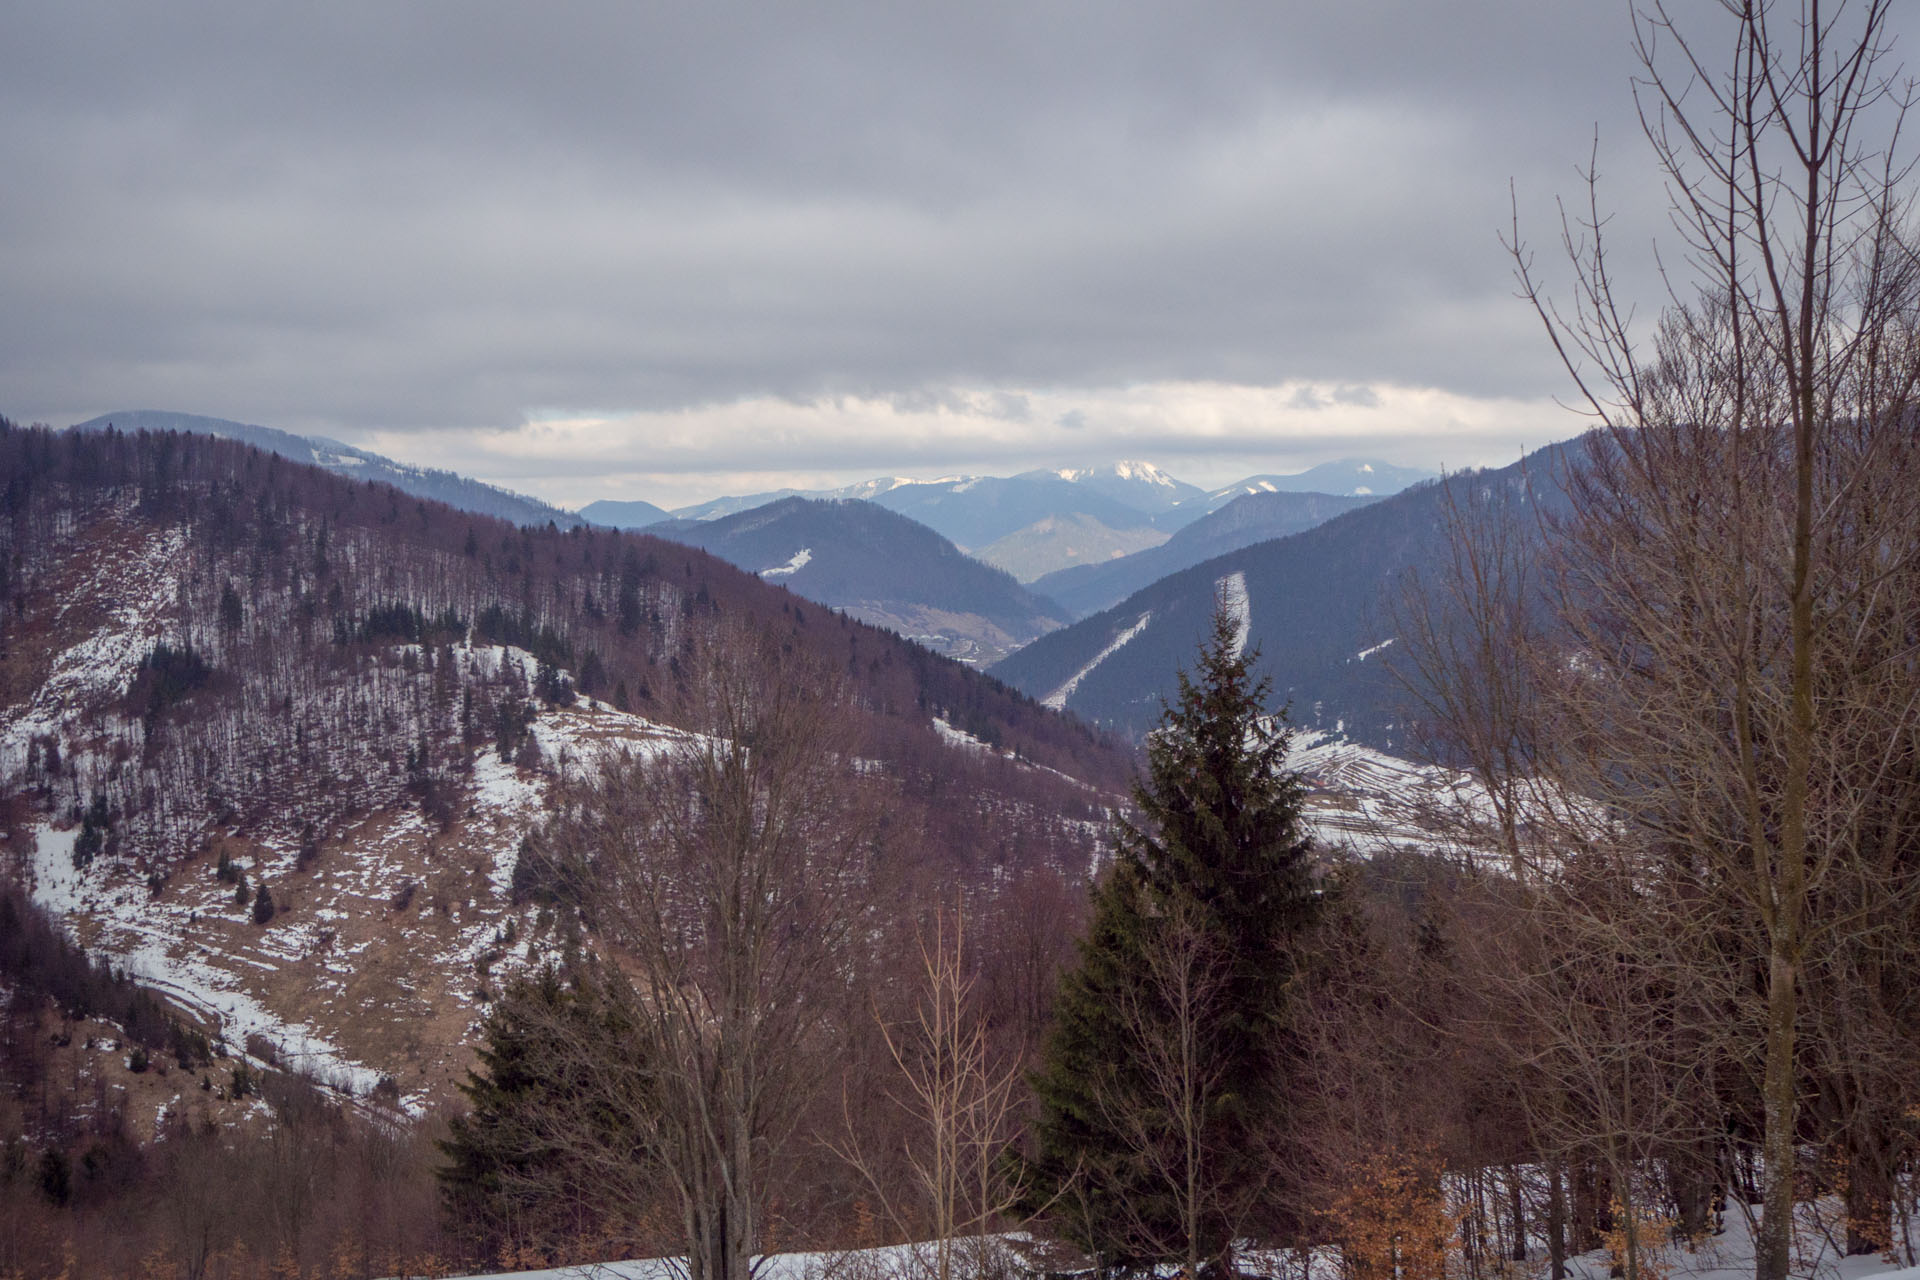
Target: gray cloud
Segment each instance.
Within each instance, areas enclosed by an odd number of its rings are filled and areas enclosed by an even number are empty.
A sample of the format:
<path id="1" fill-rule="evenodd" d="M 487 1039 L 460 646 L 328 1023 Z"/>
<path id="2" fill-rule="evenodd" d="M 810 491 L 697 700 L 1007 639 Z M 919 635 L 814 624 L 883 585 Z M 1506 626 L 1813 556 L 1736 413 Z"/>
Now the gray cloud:
<path id="1" fill-rule="evenodd" d="M 1621 7 L 1514 0 L 1279 3 L 640 5 L 609 1 L 553 7 L 500 3 L 11 7 L 0 62 L 0 166 L 9 184 L 0 217 L 0 412 L 61 422 L 120 407 L 165 406 L 335 434 L 510 427 L 548 411 L 666 411 L 765 396 L 806 403 L 855 396 L 1025 420 L 1036 391 L 1201 381 L 1270 386 L 1304 379 L 1327 406 L 1371 406 L 1381 385 L 1429 387 L 1464 396 L 1545 397 L 1564 382 L 1513 287 L 1499 242 L 1512 178 L 1534 239 L 1552 242 L 1554 193 L 1573 189 L 1597 121 L 1622 242 L 1637 250 L 1663 223 L 1631 116 Z"/>

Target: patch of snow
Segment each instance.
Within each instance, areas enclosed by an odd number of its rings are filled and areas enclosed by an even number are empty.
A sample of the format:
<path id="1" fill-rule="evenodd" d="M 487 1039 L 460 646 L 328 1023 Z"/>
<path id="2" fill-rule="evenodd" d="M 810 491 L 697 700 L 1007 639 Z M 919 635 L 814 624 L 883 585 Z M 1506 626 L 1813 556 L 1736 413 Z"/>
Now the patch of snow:
<path id="1" fill-rule="evenodd" d="M 824 1280 L 836 1276 L 895 1276 L 936 1274 L 932 1241 L 847 1251 L 792 1253 L 757 1256 L 752 1263 L 755 1280 Z M 573 1265 L 550 1269 L 470 1276 L 467 1280 L 683 1280 L 687 1272 L 684 1258 L 654 1258 Z M 1029 1239 L 1020 1232 L 1001 1237 L 1000 1242 L 1016 1251 Z M 1009 1270 L 1032 1272 L 1032 1267 L 1016 1266 Z"/>
<path id="2" fill-rule="evenodd" d="M 138 940 L 132 947 L 116 945 L 112 952 L 130 975 L 204 1017 L 235 1052 L 254 1034 L 273 1042 L 282 1061 L 311 1070 L 317 1080 L 346 1086 L 354 1096 L 365 1097 L 382 1076 L 380 1072 L 350 1060 L 304 1025 L 280 1019 L 246 992 L 236 989 L 234 976 L 188 955 L 174 955 L 172 934 L 150 917 L 143 900 L 121 896 L 90 901 L 81 893 L 87 876 L 73 869 L 71 854 L 76 833 L 54 832 L 44 825 L 36 830 L 34 900 L 63 923 L 70 912 L 90 908 L 108 925 Z M 272 965 L 250 960 L 259 968 L 272 969 Z"/>
<path id="3" fill-rule="evenodd" d="M 85 875 L 73 866 L 73 851 L 79 835 L 79 829 L 61 832 L 42 824 L 33 830 L 33 895 L 35 900 L 57 917 L 82 909 Z"/>
<path id="4" fill-rule="evenodd" d="M 949 746 L 965 749 L 987 751 L 992 749 L 989 744 L 975 736 L 954 726 L 942 717 L 936 716 L 932 718 L 932 726 L 937 735 Z"/>
<path id="5" fill-rule="evenodd" d="M 187 543 L 187 530 L 177 528 L 146 540 L 130 553 L 103 558 L 100 576 L 83 595 L 62 605 L 56 627 L 70 609 L 105 602 L 111 610 L 107 619 L 53 659 L 49 673 L 28 703 L 8 708 L 0 718 L 0 775 L 23 769 L 30 743 L 37 736 L 57 733 L 82 706 L 125 694 L 144 659 L 164 633 L 164 621 L 176 603 L 179 585 L 178 560 Z"/>
<path id="6" fill-rule="evenodd" d="M 1361 463 L 1358 468 L 1358 472 L 1365 474 L 1371 474 L 1374 468 L 1368 463 Z"/>
<path id="7" fill-rule="evenodd" d="M 1137 621 L 1121 633 L 1084 666 L 1054 691 L 1041 700 L 1043 705 L 1055 710 L 1063 710 L 1067 700 L 1078 686 L 1094 669 L 1137 636 L 1147 627 L 1153 615 L 1150 609 L 1141 615 Z"/>
<path id="8" fill-rule="evenodd" d="M 1364 486 L 1355 486 L 1351 492 L 1353 496 L 1368 496 L 1372 495 L 1373 491 L 1370 487 Z"/>
<path id="9" fill-rule="evenodd" d="M 1173 487 L 1176 481 L 1151 463 L 1132 461 L 1122 461 L 1114 464 L 1113 473 L 1119 478 L 1125 480 L 1137 480 L 1163 487 Z"/>
<path id="10" fill-rule="evenodd" d="M 797 552 L 783 565 L 763 570 L 760 576 L 764 578 L 771 578 L 791 575 L 805 567 L 812 559 L 811 548 L 803 548 Z"/>
<path id="11" fill-rule="evenodd" d="M 1216 585 L 1216 590 L 1221 603 L 1236 619 L 1238 624 L 1232 650 L 1233 656 L 1237 658 L 1244 652 L 1251 634 L 1251 612 L 1245 571 L 1236 571 L 1221 578 Z"/>
<path id="12" fill-rule="evenodd" d="M 1477 814 L 1487 808 L 1487 799 L 1465 774 L 1420 765 L 1318 730 L 1295 730 L 1286 767 L 1305 776 L 1311 788 L 1305 817 L 1319 842 L 1365 854 L 1398 847 L 1422 847 L 1432 843 L 1432 828 L 1422 817 L 1435 807 L 1465 808 Z"/>
<path id="13" fill-rule="evenodd" d="M 1362 650 L 1356 656 L 1356 660 L 1364 662 L 1371 656 L 1380 652 L 1394 644 L 1397 637 L 1394 637 Z"/>
<path id="14" fill-rule="evenodd" d="M 544 788 L 526 777 L 516 765 L 501 760 L 496 750 L 482 750 L 474 762 L 472 772 L 474 810 L 493 816 L 520 816 L 536 811 L 544 801 Z M 503 899 L 509 895 L 519 859 L 519 842 L 507 840 L 498 845 L 487 874 L 490 884 Z"/>

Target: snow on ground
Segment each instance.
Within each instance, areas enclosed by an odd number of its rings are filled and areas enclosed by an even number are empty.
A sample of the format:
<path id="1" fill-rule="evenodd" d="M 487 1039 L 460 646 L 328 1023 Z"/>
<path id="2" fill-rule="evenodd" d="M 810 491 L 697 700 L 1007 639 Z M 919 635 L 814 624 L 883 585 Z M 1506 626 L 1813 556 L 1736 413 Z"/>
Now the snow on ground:
<path id="1" fill-rule="evenodd" d="M 1295 730 L 1287 766 L 1307 776 L 1313 788 L 1307 803 L 1307 819 L 1321 843 L 1365 854 L 1394 847 L 1431 846 L 1435 832 L 1430 816 L 1435 810 L 1458 812 L 1484 820 L 1491 817 L 1490 803 L 1483 789 L 1465 774 L 1402 759 L 1338 736 L 1315 730 Z"/>
<path id="2" fill-rule="evenodd" d="M 1141 615 L 1137 621 L 1122 632 L 1090 661 L 1054 691 L 1041 700 L 1042 704 L 1054 710 L 1064 710 L 1067 700 L 1082 681 L 1103 662 L 1141 633 L 1149 623 L 1153 615 L 1150 609 Z"/>
<path id="3" fill-rule="evenodd" d="M 936 716 L 932 720 L 932 727 L 943 742 L 950 746 L 962 749 L 985 751 L 992 751 L 990 744 L 975 736 L 954 726 L 942 717 Z"/>
<path id="4" fill-rule="evenodd" d="M 162 636 L 163 620 L 175 602 L 179 587 L 178 560 L 188 538 L 185 529 L 172 529 L 111 556 L 100 557 L 98 579 L 69 594 L 54 620 L 55 633 L 63 630 L 71 610 L 107 607 L 108 617 L 87 628 L 87 636 L 55 656 L 47 677 L 27 703 L 8 708 L 0 718 L 0 777 L 23 769 L 29 744 L 35 737 L 60 731 L 79 707 L 126 693 L 142 661 Z"/>
<path id="5" fill-rule="evenodd" d="M 666 750 L 674 743 L 695 741 L 685 733 L 583 696 L 571 708 L 542 710 L 528 728 L 543 757 L 555 770 L 578 778 L 622 750 L 650 754 Z M 489 824 L 497 830 L 525 831 L 545 808 L 552 780 L 548 774 L 526 770 L 490 749 L 481 751 L 472 764 L 470 823 Z M 494 841 L 494 857 L 488 872 L 488 880 L 503 899 L 509 894 L 519 855 L 518 838 L 504 837 Z"/>
<path id="6" fill-rule="evenodd" d="M 1877 1254 L 1844 1257 L 1831 1245 L 1835 1234 L 1845 1237 L 1838 1205 L 1831 1201 L 1796 1206 L 1797 1219 L 1791 1274 L 1804 1280 L 1877 1280 L 1882 1277 L 1920 1280 L 1920 1268 L 1896 1269 L 1896 1264 Z M 1674 1280 L 1750 1280 L 1754 1273 L 1754 1249 L 1748 1221 L 1737 1205 L 1730 1205 L 1724 1216 L 1724 1232 L 1708 1238 L 1696 1251 L 1672 1244 L 1655 1250 L 1655 1259 Z M 1603 1251 L 1569 1259 L 1573 1280 L 1608 1280 L 1611 1261 Z"/>
<path id="7" fill-rule="evenodd" d="M 210 842 L 227 842 L 249 884 L 269 884 L 282 908 L 268 926 L 255 926 L 205 862 L 188 863 L 153 893 L 141 867 L 104 857 L 81 869 L 72 864 L 79 831 L 40 824 L 28 849 L 33 896 L 73 937 L 178 1005 L 236 1054 L 267 1042 L 273 1059 L 361 1100 L 390 1072 L 411 1090 L 404 1104 L 416 1110 L 427 1101 L 446 1046 L 457 1042 L 482 997 L 474 988 L 536 961 L 533 949 L 506 946 L 514 926 L 528 921 L 509 899 L 521 841 L 545 810 L 556 775 L 579 776 L 619 752 L 654 753 L 691 740 L 687 734 L 582 695 L 565 707 L 538 706 L 529 730 L 540 764 L 528 769 L 485 748 L 471 756 L 469 802 L 455 830 L 445 831 L 411 806 L 369 813 L 330 837 L 318 868 L 302 868 L 296 839 L 208 830 Z M 121 695 L 163 630 L 177 591 L 178 537 L 100 560 L 107 566 L 76 588 L 72 633 L 89 635 L 55 659 L 50 677 L 31 700 L 0 711 L 0 765 L 23 766 L 29 735 L 68 725 L 78 709 Z M 460 645 L 455 651 L 466 672 L 534 684 L 541 666 L 529 652 L 508 645 Z M 393 1027 L 415 1027 L 411 1042 Z"/>
<path id="8" fill-rule="evenodd" d="M 34 830 L 33 860 L 34 898 L 48 911 L 63 919 L 67 913 L 84 909 L 86 882 L 83 872 L 74 867 L 72 855 L 79 836 L 78 828 L 60 833 L 43 824 Z"/>
<path id="9" fill-rule="evenodd" d="M 537 678 L 539 662 L 527 651 L 513 646 L 462 643 L 453 650 L 465 662 L 467 669 L 489 679 L 497 677 L 505 668 L 517 667 L 521 678 L 530 684 Z M 417 646 L 403 646 L 403 648 L 417 648 Z"/>
<path id="10" fill-rule="evenodd" d="M 1337 733 L 1295 729 L 1287 766 L 1304 775 L 1309 784 L 1305 817 L 1322 843 L 1365 855 L 1397 849 L 1428 849 L 1447 844 L 1466 857 L 1506 863 L 1509 854 L 1494 847 L 1499 815 L 1493 798 L 1475 776 L 1465 772 L 1406 760 L 1350 741 Z M 1538 839 L 1538 833 L 1570 822 L 1602 827 L 1608 822 L 1604 811 L 1588 802 L 1575 800 L 1540 783 L 1517 786 L 1512 799 L 1522 840 Z"/>
<path id="11" fill-rule="evenodd" d="M 812 552 L 810 548 L 802 548 L 791 557 L 785 564 L 762 570 L 760 576 L 765 579 L 792 575 L 807 565 L 812 560 Z"/>
<path id="12" fill-rule="evenodd" d="M 935 1275 L 934 1247 L 931 1241 L 854 1250 L 773 1254 L 757 1259 L 756 1280 L 928 1280 Z M 578 1265 L 547 1269 L 466 1277 L 465 1280 L 684 1280 L 686 1269 L 684 1258 L 653 1258 Z M 991 1247 L 1018 1252 L 1030 1237 L 1018 1233 L 991 1238 Z M 955 1259 L 955 1276 L 973 1274 L 960 1257 Z M 1032 1268 L 1016 1264 L 1012 1272 L 1031 1274 Z M 966 1250 L 973 1241 L 955 1241 L 956 1249 Z"/>
<path id="13" fill-rule="evenodd" d="M 1362 650 L 1356 654 L 1356 661 L 1364 662 L 1372 656 L 1386 649 L 1395 643 L 1397 637 L 1391 637 L 1386 640 Z"/>
<path id="14" fill-rule="evenodd" d="M 1236 571 L 1221 578 L 1216 585 L 1216 593 L 1221 603 L 1237 621 L 1237 628 L 1232 650 L 1233 656 L 1237 658 L 1244 652 L 1251 633 L 1251 610 L 1245 571 Z"/>
<path id="15" fill-rule="evenodd" d="M 505 819 L 509 821 L 537 812 L 544 802 L 545 788 L 512 763 L 501 760 L 497 751 L 481 751 L 472 768 L 472 816 L 482 819 Z M 519 857 L 518 843 L 502 841 L 497 845 L 487 878 L 496 892 L 504 898 L 510 893 Z"/>
<path id="16" fill-rule="evenodd" d="M 757 1280 L 923 1280 L 933 1274 L 930 1243 L 838 1252 L 779 1254 L 761 1260 Z M 1725 1231 L 1694 1250 L 1674 1245 L 1657 1248 L 1653 1259 L 1672 1280 L 1751 1280 L 1755 1256 L 1746 1220 L 1736 1209 L 1728 1209 Z M 1920 1280 L 1920 1267 L 1896 1269 L 1880 1255 L 1841 1257 L 1826 1243 L 1814 1206 L 1801 1206 L 1805 1218 L 1797 1238 L 1792 1273 L 1798 1280 Z M 684 1262 L 678 1259 L 638 1259 L 468 1278 L 472 1280 L 684 1280 Z M 1335 1280 L 1343 1274 L 1336 1251 L 1325 1246 L 1306 1251 L 1250 1251 L 1240 1256 L 1244 1268 L 1283 1280 Z M 1603 1250 L 1569 1259 L 1572 1280 L 1607 1280 L 1612 1262 Z M 1014 1253 L 1012 1273 L 1032 1274 L 1043 1269 L 1020 1257 L 1026 1236 L 999 1237 Z M 1544 1249 L 1538 1249 L 1523 1275 L 1545 1273 Z M 1177 1270 L 1169 1264 L 1160 1274 L 1171 1278 Z M 955 1274 L 972 1273 L 963 1263 Z"/>
<path id="17" fill-rule="evenodd" d="M 71 863 L 76 832 L 56 832 L 43 825 L 35 830 L 33 899 L 64 923 L 69 913 L 87 911 L 116 935 L 116 944 L 107 950 L 131 975 L 205 1018 L 237 1052 L 251 1035 L 263 1036 L 275 1045 L 282 1060 L 310 1069 L 317 1079 L 351 1089 L 356 1096 L 366 1096 L 383 1073 L 349 1059 L 302 1024 L 282 1020 L 237 986 L 234 976 L 187 953 L 164 923 L 165 915 L 146 902 L 144 893 L 105 891 Z M 255 961 L 255 967 L 271 968 L 270 962 Z"/>
<path id="18" fill-rule="evenodd" d="M 31 851 L 34 898 L 90 947 L 195 1015 L 237 1053 L 256 1035 L 272 1044 L 278 1061 L 309 1070 L 316 1079 L 364 1099 L 385 1072 L 350 1056 L 306 1019 L 353 1007 L 369 941 L 352 942 L 349 922 L 372 910 L 385 914 L 397 892 L 420 885 L 422 856 L 432 857 L 437 832 L 417 810 L 372 814 L 326 854 L 322 878 L 298 876 L 296 842 L 255 840 L 249 880 L 297 884 L 307 909 L 283 912 L 270 928 L 234 932 L 209 923 L 234 911 L 225 886 L 183 879 L 157 899 L 127 866 L 102 860 L 83 870 L 72 865 L 78 830 L 38 826 Z M 529 728 L 547 769 L 525 769 L 487 748 L 472 759 L 470 805 L 463 821 L 463 843 L 479 857 L 492 902 L 447 903 L 457 936 L 441 936 L 419 963 L 454 974 L 470 973 L 481 956 L 499 957 L 511 969 L 520 956 L 500 957 L 500 938 L 522 837 L 544 810 L 554 773 L 582 771 L 616 750 L 657 751 L 687 735 L 582 696 L 568 708 L 542 708 Z M 524 650 L 500 646 L 461 647 L 461 656 L 472 670 L 513 670 L 531 681 L 539 664 Z M 309 973 L 308 1000 L 297 1017 L 274 1011 L 292 973 Z M 423 971 L 399 979 L 394 999 L 432 999 Z M 466 987 L 449 982 L 444 995 L 459 1007 L 473 1004 Z M 146 650 L 145 638 L 129 647 L 134 665 Z M 395 928 L 415 927 L 395 911 Z"/>

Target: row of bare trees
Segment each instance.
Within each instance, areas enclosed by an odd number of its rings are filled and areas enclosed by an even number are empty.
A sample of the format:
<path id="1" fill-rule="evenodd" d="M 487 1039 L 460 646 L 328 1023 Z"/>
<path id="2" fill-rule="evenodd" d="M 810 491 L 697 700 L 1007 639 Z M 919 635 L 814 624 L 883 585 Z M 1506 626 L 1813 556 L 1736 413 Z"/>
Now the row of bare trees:
<path id="1" fill-rule="evenodd" d="M 1559 306 L 1516 235 L 1518 274 L 1598 425 L 1572 462 L 1512 493 L 1456 476 L 1449 494 L 1453 557 L 1402 615 L 1409 682 L 1446 757 L 1475 775 L 1488 800 L 1459 833 L 1502 866 L 1495 927 L 1469 933 L 1498 989 L 1486 1003 L 1487 1041 L 1510 1055 L 1530 1139 L 1559 1162 L 1597 1162 L 1629 1227 L 1628 1274 L 1636 1272 L 1635 1199 L 1654 1165 L 1670 1171 L 1671 1203 L 1696 1227 L 1715 1188 L 1734 1182 L 1729 1137 L 1758 1143 L 1757 1276 L 1782 1280 L 1792 1266 L 1794 1193 L 1827 1158 L 1846 1200 L 1848 1252 L 1887 1249 L 1895 1176 L 1916 1155 L 1900 1139 L 1920 1085 L 1907 1048 L 1920 1030 L 1911 946 L 1920 906 L 1920 275 L 1900 127 L 1909 91 L 1889 65 L 1891 5 L 1731 0 L 1679 21 L 1657 0 L 1636 12 L 1642 120 L 1669 185 L 1689 276 L 1648 334 L 1619 295 L 1597 194 L 1564 226 L 1573 301 Z"/>

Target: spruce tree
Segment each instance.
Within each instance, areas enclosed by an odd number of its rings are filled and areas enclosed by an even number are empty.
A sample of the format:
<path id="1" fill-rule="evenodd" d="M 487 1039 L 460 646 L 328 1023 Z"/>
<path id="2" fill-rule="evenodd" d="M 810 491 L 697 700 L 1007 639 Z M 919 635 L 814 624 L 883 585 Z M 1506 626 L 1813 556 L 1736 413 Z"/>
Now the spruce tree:
<path id="1" fill-rule="evenodd" d="M 456 1228 L 496 1257 L 510 1255 L 513 1245 L 545 1245 L 634 1226 L 643 1213 L 632 1184 L 652 1184 L 644 1119 L 654 1106 L 650 1093 L 629 1091 L 649 1078 L 622 995 L 576 971 L 568 982 L 551 966 L 509 984 L 485 1021 L 478 1066 L 459 1087 L 471 1106 L 469 1114 L 452 1118 L 448 1138 L 438 1143 L 448 1162 L 437 1170 L 444 1204 Z M 624 1064 L 618 1071 L 598 1068 L 606 1061 Z"/>
<path id="2" fill-rule="evenodd" d="M 1231 1269 L 1231 1243 L 1259 1214 L 1271 1156 L 1267 1143 L 1281 1122 L 1280 1062 L 1289 979 L 1315 902 L 1308 874 L 1309 840 L 1301 833 L 1301 782 L 1285 767 L 1290 735 L 1282 715 L 1269 709 L 1270 683 L 1250 673 L 1257 654 L 1242 653 L 1236 617 L 1218 607 L 1193 671 L 1180 673 L 1178 693 L 1147 743 L 1147 774 L 1134 788 L 1139 820 L 1118 823 L 1116 863 L 1094 889 L 1092 918 L 1075 968 L 1063 978 L 1042 1066 L 1033 1081 L 1040 1108 L 1035 1158 L 1027 1166 L 1033 1208 L 1045 1207 L 1060 1229 L 1113 1270 L 1171 1258 L 1212 1274 Z M 1166 1045 L 1191 1045 L 1184 1085 L 1169 1090 Z"/>

